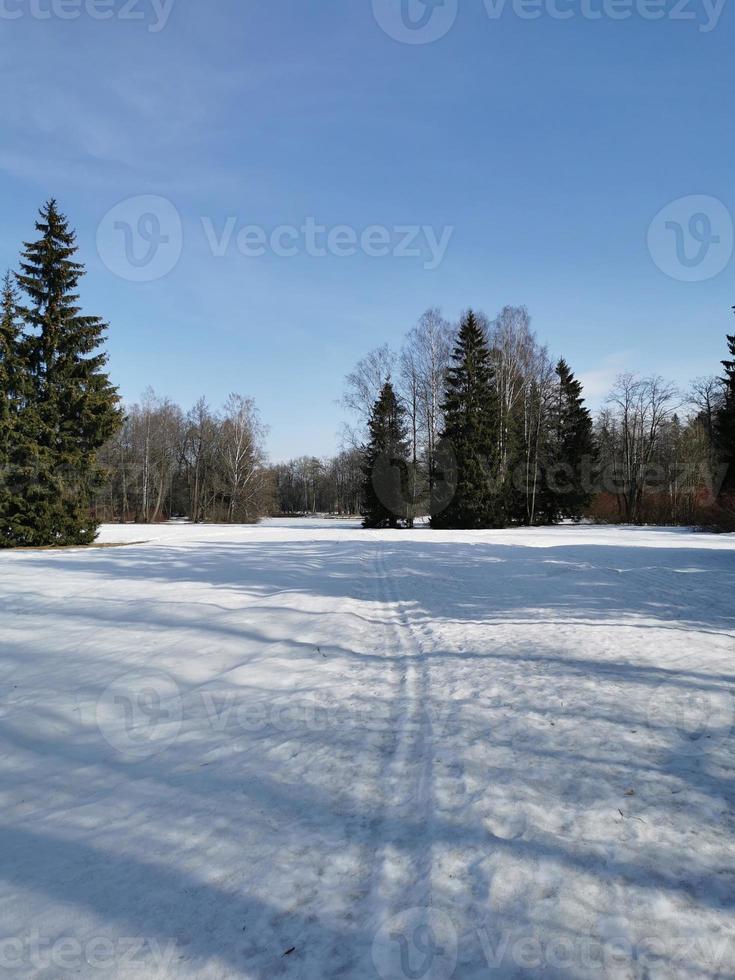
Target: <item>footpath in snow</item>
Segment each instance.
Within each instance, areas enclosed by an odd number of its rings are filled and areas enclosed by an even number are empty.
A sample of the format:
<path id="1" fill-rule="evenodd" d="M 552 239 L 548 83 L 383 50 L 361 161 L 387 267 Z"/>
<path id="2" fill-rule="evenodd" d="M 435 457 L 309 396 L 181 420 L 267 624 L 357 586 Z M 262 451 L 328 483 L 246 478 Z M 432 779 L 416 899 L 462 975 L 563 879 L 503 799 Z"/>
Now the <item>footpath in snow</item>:
<path id="1" fill-rule="evenodd" d="M 734 782 L 735 538 L 661 529 L 573 527 L 499 532 L 366 532 L 350 522 L 272 521 L 257 527 L 103 527 L 100 541 L 125 547 L 0 553 L 0 977 L 27 978 L 92 977 L 414 980 L 509 978 L 710 978 L 735 976 Z"/>

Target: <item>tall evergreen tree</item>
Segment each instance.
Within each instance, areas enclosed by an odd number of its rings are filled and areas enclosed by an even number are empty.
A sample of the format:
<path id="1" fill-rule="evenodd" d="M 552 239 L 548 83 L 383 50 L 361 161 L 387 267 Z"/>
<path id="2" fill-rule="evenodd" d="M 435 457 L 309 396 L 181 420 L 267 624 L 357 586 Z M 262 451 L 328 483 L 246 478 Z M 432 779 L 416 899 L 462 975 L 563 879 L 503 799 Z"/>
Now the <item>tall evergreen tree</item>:
<path id="1" fill-rule="evenodd" d="M 498 408 L 490 351 L 482 328 L 473 312 L 469 311 L 462 321 L 447 378 L 443 408 L 445 423 L 442 439 L 453 448 L 456 461 L 456 488 L 450 504 L 432 518 L 432 526 L 440 528 L 482 528 L 502 525 L 503 517 L 499 494 L 495 482 L 497 478 L 497 442 Z"/>
<path id="2" fill-rule="evenodd" d="M 402 520 L 409 520 L 411 501 L 408 484 L 408 463 L 409 449 L 404 411 L 389 378 L 383 386 L 379 396 L 374 405 L 368 425 L 370 438 L 363 452 L 363 526 L 367 528 L 397 528 Z"/>
<path id="3" fill-rule="evenodd" d="M 550 463 L 547 496 L 548 516 L 550 520 L 557 520 L 562 517 L 579 519 L 592 500 L 592 488 L 590 483 L 594 468 L 595 448 L 592 417 L 584 402 L 582 385 L 575 377 L 563 357 L 557 364 L 556 373 L 558 377 L 557 396 L 553 419 L 554 441 Z"/>
<path id="4" fill-rule="evenodd" d="M 22 332 L 18 314 L 18 297 L 11 275 L 8 271 L 3 282 L 0 304 L 0 546 L 13 543 L 9 521 L 15 502 L 14 478 L 12 464 L 18 437 L 18 420 L 22 402 L 22 392 L 28 373 L 23 369 L 22 356 Z"/>
<path id="5" fill-rule="evenodd" d="M 31 339 L 24 334 L 17 293 L 9 273 L 3 284 L 0 336 L 0 382 L 2 386 L 0 397 L 0 459 L 2 463 L 2 484 L 0 488 L 0 547 L 34 543 L 33 526 L 29 521 L 32 500 L 38 489 L 39 422 L 38 407 L 35 400 L 29 360 Z"/>
<path id="6" fill-rule="evenodd" d="M 81 544 L 93 541 L 97 528 L 91 509 L 93 494 L 102 477 L 95 455 L 121 422 L 117 393 L 103 369 L 107 359 L 100 348 L 107 325 L 99 317 L 82 315 L 76 290 L 85 268 L 74 259 L 77 251 L 74 233 L 52 199 L 41 210 L 36 226 L 39 239 L 25 243 L 17 281 L 27 299 L 19 309 L 29 332 L 25 342 L 31 382 L 28 412 L 24 413 L 26 437 L 32 425 L 35 432 L 33 443 L 26 439 L 26 454 L 21 463 L 22 501 L 13 516 L 15 543 L 39 544 Z"/>
<path id="7" fill-rule="evenodd" d="M 18 318 L 18 299 L 11 275 L 8 271 L 3 282 L 0 304 L 0 466 L 6 468 L 8 461 L 8 448 L 13 425 L 13 419 L 17 412 L 17 406 L 19 379 L 19 359 L 21 328 Z"/>
<path id="8" fill-rule="evenodd" d="M 727 466 L 727 472 L 721 488 L 721 494 L 728 495 L 735 494 L 735 335 L 727 335 L 727 341 L 732 360 L 723 360 L 722 364 L 725 370 L 725 376 L 722 380 L 724 391 L 723 402 L 717 413 L 715 420 L 715 432 L 717 448 L 722 460 Z"/>

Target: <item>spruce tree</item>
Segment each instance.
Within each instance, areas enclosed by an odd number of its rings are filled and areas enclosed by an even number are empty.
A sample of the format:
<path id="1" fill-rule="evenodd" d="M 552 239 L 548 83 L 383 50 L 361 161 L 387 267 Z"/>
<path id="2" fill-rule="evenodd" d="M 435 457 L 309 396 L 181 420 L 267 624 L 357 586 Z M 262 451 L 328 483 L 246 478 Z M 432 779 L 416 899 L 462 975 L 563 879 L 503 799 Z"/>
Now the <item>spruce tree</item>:
<path id="1" fill-rule="evenodd" d="M 735 335 L 727 335 L 727 341 L 732 360 L 723 360 L 722 364 L 725 370 L 725 376 L 722 380 L 723 386 L 723 400 L 715 419 L 715 432 L 717 448 L 722 460 L 727 466 L 727 471 L 720 491 L 721 495 L 730 495 L 735 494 Z"/>
<path id="2" fill-rule="evenodd" d="M 374 405 L 369 422 L 369 441 L 363 452 L 363 526 L 367 528 L 397 528 L 402 520 L 408 520 L 411 502 L 408 484 L 408 461 L 409 451 L 404 412 L 389 378 L 384 385 L 378 398 Z"/>
<path id="3" fill-rule="evenodd" d="M 503 518 L 497 486 L 497 431 L 498 421 L 497 398 L 490 352 L 483 330 L 473 312 L 469 311 L 462 321 L 447 378 L 443 407 L 445 422 L 442 440 L 453 447 L 456 463 L 456 486 L 453 498 L 446 508 L 432 517 L 432 526 L 439 528 L 482 528 L 502 526 Z"/>
<path id="4" fill-rule="evenodd" d="M 8 462 L 8 449 L 14 420 L 17 410 L 19 375 L 19 350 L 21 331 L 18 315 L 18 297 L 9 271 L 3 282 L 0 304 L 0 465 L 4 470 Z"/>
<path id="5" fill-rule="evenodd" d="M 103 368 L 108 358 L 100 349 L 107 325 L 97 316 L 81 315 L 76 288 L 85 270 L 75 259 L 77 249 L 74 233 L 52 199 L 41 210 L 36 226 L 40 238 L 24 245 L 17 282 L 28 299 L 19 309 L 29 331 L 25 346 L 29 366 L 31 386 L 28 411 L 24 413 L 26 452 L 20 463 L 23 503 L 13 516 L 17 543 L 40 544 L 90 544 L 97 531 L 92 509 L 93 495 L 103 476 L 95 454 L 120 425 L 119 397 Z M 36 435 L 31 442 L 31 428 Z"/>
<path id="6" fill-rule="evenodd" d="M 504 430 L 503 440 L 504 444 L 505 466 L 500 467 L 502 478 L 498 488 L 498 508 L 506 524 L 525 524 L 528 520 L 528 494 L 526 462 L 529 454 L 529 440 L 531 436 L 529 421 L 529 408 L 533 400 L 533 381 L 527 387 L 527 392 L 506 414 L 503 422 Z"/>
<path id="7" fill-rule="evenodd" d="M 592 498 L 591 480 L 595 455 L 595 448 L 592 417 L 584 402 L 582 385 L 575 377 L 563 357 L 557 364 L 558 390 L 553 423 L 555 437 L 547 489 L 549 517 L 553 521 L 563 517 L 579 520 L 590 503 Z"/>
<path id="8" fill-rule="evenodd" d="M 11 275 L 8 271 L 3 282 L 0 304 L 0 547 L 14 543 L 9 524 L 10 516 L 14 506 L 14 480 L 11 467 L 13 452 L 17 437 L 18 417 L 22 402 L 22 390 L 26 377 L 23 371 L 21 353 L 21 326 L 18 316 L 18 298 Z"/>

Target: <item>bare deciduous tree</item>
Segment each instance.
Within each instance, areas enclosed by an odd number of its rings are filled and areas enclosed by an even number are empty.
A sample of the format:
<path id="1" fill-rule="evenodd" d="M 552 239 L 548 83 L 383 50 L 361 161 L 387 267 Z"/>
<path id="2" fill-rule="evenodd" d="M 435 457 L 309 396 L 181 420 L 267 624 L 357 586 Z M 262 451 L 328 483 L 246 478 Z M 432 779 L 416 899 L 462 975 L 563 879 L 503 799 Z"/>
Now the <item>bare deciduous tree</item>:
<path id="1" fill-rule="evenodd" d="M 151 523 L 174 514 L 187 514 L 192 521 L 248 521 L 256 519 L 268 509 L 264 439 L 265 431 L 253 401 L 240 395 L 230 395 L 222 415 L 212 412 L 203 398 L 186 414 L 170 400 L 160 398 L 149 388 L 139 403 L 128 410 L 122 428 L 105 448 L 101 458 L 110 475 L 107 484 L 99 496 L 97 506 L 108 518 Z"/>
<path id="2" fill-rule="evenodd" d="M 347 375 L 341 405 L 354 417 L 354 421 L 345 426 L 344 438 L 347 445 L 355 449 L 364 442 L 367 423 L 374 404 L 385 382 L 395 370 L 396 356 L 389 346 L 384 345 L 373 350 L 360 359 L 353 370 Z"/>
<path id="3" fill-rule="evenodd" d="M 498 428 L 500 476 L 501 483 L 508 479 L 513 437 L 513 420 L 518 416 L 521 406 L 525 417 L 527 413 L 528 386 L 535 373 L 537 350 L 536 338 L 530 327 L 530 319 L 527 308 L 506 306 L 489 326 L 488 339 L 494 358 L 495 375 L 500 415 Z"/>
<path id="4" fill-rule="evenodd" d="M 680 403 L 677 387 L 658 376 L 643 378 L 631 373 L 626 373 L 619 376 L 608 400 L 610 411 L 606 419 L 608 427 L 605 442 L 617 479 L 622 516 L 628 523 L 637 523 L 640 519 L 643 496 L 650 473 L 662 428 L 673 416 Z"/>
<path id="5" fill-rule="evenodd" d="M 424 431 L 417 438 L 424 457 L 424 462 L 428 472 L 429 490 L 433 488 L 437 444 L 443 421 L 442 407 L 446 374 L 450 361 L 454 332 L 452 325 L 443 318 L 439 310 L 430 308 L 423 314 L 418 323 L 408 335 L 404 349 L 411 351 L 411 372 L 414 377 L 417 395 L 418 425 Z"/>
<path id="6" fill-rule="evenodd" d="M 225 404 L 218 447 L 223 470 L 223 479 L 227 501 L 227 520 L 232 522 L 238 519 L 247 521 L 258 515 L 258 508 L 253 506 L 263 491 L 262 480 L 265 456 L 264 447 L 265 430 L 253 400 L 233 392 Z"/>

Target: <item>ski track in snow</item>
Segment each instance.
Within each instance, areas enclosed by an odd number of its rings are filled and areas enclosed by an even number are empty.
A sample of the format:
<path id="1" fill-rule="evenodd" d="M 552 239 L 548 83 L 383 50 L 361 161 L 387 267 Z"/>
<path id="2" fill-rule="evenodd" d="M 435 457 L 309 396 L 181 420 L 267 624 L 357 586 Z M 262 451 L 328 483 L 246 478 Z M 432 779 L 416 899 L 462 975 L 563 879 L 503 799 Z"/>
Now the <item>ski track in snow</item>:
<path id="1" fill-rule="evenodd" d="M 388 613 L 393 640 L 389 656 L 399 662 L 400 680 L 398 711 L 394 729 L 395 747 L 387 767 L 383 793 L 385 810 L 376 862 L 377 877 L 376 898 L 377 907 L 376 928 L 385 920 L 405 909 L 431 905 L 431 722 L 425 708 L 430 704 L 428 685 L 427 666 L 410 622 L 395 591 L 386 563 L 383 542 L 378 542 L 376 564 L 381 604 Z M 410 823 L 412 829 L 402 832 L 398 823 L 402 820 Z"/>
<path id="2" fill-rule="evenodd" d="M 104 526 L 101 541 L 132 543 L 119 549 L 0 553 L 0 977 L 97 977 L 433 980 L 530 977 L 650 980 L 735 977 L 734 781 L 735 538 L 663 529 L 573 527 L 495 532 L 365 532 L 349 521 L 268 521 L 257 528 Z"/>

